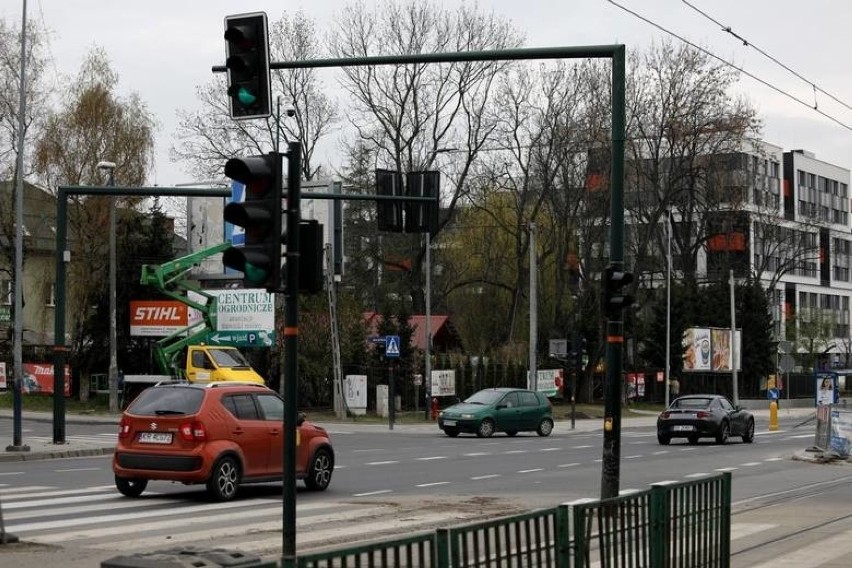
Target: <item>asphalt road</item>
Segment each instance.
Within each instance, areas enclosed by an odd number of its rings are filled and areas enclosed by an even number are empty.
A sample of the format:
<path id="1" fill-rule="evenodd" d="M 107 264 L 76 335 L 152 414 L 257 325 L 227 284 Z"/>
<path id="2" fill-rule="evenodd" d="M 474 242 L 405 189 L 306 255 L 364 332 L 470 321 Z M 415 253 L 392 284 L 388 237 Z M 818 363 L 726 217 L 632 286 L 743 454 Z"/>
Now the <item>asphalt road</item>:
<path id="1" fill-rule="evenodd" d="M 318 494 L 299 489 L 297 507 L 299 550 L 366 536 L 375 538 L 486 517 L 492 517 L 599 495 L 601 482 L 601 435 L 599 431 L 572 431 L 562 422 L 549 438 L 532 435 L 448 438 L 429 426 L 394 429 L 343 424 L 328 424 L 337 454 L 337 467 L 329 490 Z M 124 499 L 113 489 L 109 455 L 88 457 L 33 461 L 0 462 L 0 496 L 7 529 L 31 544 L 1 554 L 22 566 L 89 566 L 128 550 L 147 550 L 182 543 L 234 546 L 261 555 L 274 555 L 280 548 L 281 484 L 247 486 L 236 503 L 209 504 L 202 488 L 153 481 L 141 500 Z M 735 509 L 745 511 L 770 498 L 775 504 L 806 503 L 816 495 L 839 493 L 852 469 L 792 460 L 793 455 L 813 443 L 813 425 L 791 417 L 775 432 L 767 431 L 767 422 L 759 418 L 756 441 L 751 445 L 735 440 L 721 447 L 708 440 L 693 447 L 684 441 L 659 446 L 652 426 L 626 427 L 622 431 L 620 489 L 642 489 L 655 482 L 695 478 L 723 471 L 732 471 Z M 110 439 L 116 432 L 113 424 L 69 424 L 69 436 Z M 25 422 L 24 440 L 51 435 L 50 424 Z M 752 538 L 738 541 L 752 547 L 742 558 L 762 558 Z M 759 527 L 778 526 L 759 519 L 746 524 Z M 57 557 L 56 546 L 61 546 L 65 554 Z"/>

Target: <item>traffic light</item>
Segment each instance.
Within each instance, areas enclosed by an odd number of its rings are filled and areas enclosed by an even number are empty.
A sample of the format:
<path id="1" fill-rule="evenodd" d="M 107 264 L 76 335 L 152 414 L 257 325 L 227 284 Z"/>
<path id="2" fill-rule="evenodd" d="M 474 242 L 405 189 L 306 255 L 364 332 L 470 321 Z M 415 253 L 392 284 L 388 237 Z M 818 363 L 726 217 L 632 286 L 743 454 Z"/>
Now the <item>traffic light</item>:
<path id="1" fill-rule="evenodd" d="M 438 232 L 440 184 L 440 171 L 423 171 L 421 172 L 409 172 L 406 177 L 406 197 L 423 197 L 434 198 L 433 202 L 414 201 L 405 203 L 405 233 L 423 233 L 428 232 L 433 236 Z"/>
<path id="2" fill-rule="evenodd" d="M 271 117 L 271 90 L 267 15 L 262 12 L 226 16 L 224 37 L 226 41 L 226 61 L 231 118 L 239 120 Z"/>
<path id="3" fill-rule="evenodd" d="M 377 200 L 377 222 L 379 231 L 390 232 L 403 232 L 403 206 L 401 201 L 383 200 Z M 379 196 L 403 196 L 402 177 L 398 172 L 382 169 L 376 169 L 376 194 Z"/>
<path id="4" fill-rule="evenodd" d="M 225 166 L 225 175 L 245 186 L 243 203 L 231 202 L 224 209 L 224 220 L 245 229 L 245 243 L 241 248 L 233 247 L 223 252 L 223 262 L 225 266 L 244 273 L 244 280 L 247 285 L 266 288 L 270 293 L 281 289 L 281 247 L 283 242 L 282 227 L 282 197 L 281 156 L 277 152 L 261 156 L 229 159 Z"/>
<path id="5" fill-rule="evenodd" d="M 634 299 L 631 295 L 625 293 L 624 288 L 628 285 L 633 282 L 633 275 L 620 269 L 616 269 L 613 265 L 609 265 L 604 272 L 604 279 L 603 286 L 604 290 L 603 303 L 603 310 L 609 320 L 622 320 L 622 314 L 623 310 L 632 304 Z"/>
<path id="6" fill-rule="evenodd" d="M 579 332 L 572 332 L 571 349 L 569 356 L 571 366 L 576 369 L 582 368 L 583 362 L 583 357 L 586 347 L 586 340 Z"/>
<path id="7" fill-rule="evenodd" d="M 299 263 L 299 290 L 306 293 L 315 293 L 323 291 L 323 259 L 324 255 L 323 244 L 323 225 L 315 220 L 305 220 L 300 223 L 299 246 L 300 250 Z"/>

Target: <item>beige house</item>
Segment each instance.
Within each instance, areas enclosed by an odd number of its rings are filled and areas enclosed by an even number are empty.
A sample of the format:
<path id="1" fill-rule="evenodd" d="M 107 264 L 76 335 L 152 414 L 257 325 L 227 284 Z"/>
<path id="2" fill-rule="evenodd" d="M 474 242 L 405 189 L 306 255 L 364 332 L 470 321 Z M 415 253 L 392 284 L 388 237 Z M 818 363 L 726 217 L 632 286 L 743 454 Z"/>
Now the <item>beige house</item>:
<path id="1" fill-rule="evenodd" d="M 51 357 L 54 334 L 55 297 L 56 197 L 47 190 L 25 182 L 24 186 L 23 239 L 23 299 L 24 305 L 23 334 L 25 362 L 47 361 Z M 0 182 L 0 360 L 11 359 L 14 300 L 13 276 L 15 261 L 15 243 L 16 227 L 15 222 L 14 181 Z M 66 316 L 72 310 L 66 309 Z"/>

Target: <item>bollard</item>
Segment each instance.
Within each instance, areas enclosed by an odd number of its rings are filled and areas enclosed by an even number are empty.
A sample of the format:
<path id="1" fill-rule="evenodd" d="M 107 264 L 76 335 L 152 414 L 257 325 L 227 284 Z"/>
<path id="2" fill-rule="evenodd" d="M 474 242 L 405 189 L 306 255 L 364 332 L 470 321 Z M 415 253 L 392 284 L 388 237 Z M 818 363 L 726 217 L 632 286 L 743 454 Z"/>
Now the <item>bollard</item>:
<path id="1" fill-rule="evenodd" d="M 431 418 L 433 421 L 437 420 L 438 415 L 439 411 L 439 402 L 437 398 L 435 397 L 436 398 L 432 398 L 431 411 Z"/>
<path id="2" fill-rule="evenodd" d="M 778 406 L 776 400 L 771 400 L 769 407 L 769 431 L 776 431 L 779 429 L 778 416 Z"/>

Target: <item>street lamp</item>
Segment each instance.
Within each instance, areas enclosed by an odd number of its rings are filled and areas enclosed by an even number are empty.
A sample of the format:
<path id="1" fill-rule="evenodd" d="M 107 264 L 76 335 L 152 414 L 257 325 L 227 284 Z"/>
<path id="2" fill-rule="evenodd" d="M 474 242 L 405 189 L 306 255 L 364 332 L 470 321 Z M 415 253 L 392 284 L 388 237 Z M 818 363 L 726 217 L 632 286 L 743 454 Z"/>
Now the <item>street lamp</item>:
<path id="1" fill-rule="evenodd" d="M 672 225 L 672 215 L 671 206 L 667 210 L 667 298 L 666 321 L 666 335 L 665 358 L 665 389 L 665 407 L 669 407 L 670 401 L 671 380 L 670 373 L 670 356 L 671 310 L 671 283 L 672 261 L 671 241 Z"/>
<path id="2" fill-rule="evenodd" d="M 118 412 L 118 379 L 117 356 L 116 309 L 116 229 L 115 196 L 110 196 L 109 262 L 109 271 L 110 319 L 109 338 L 110 358 L 108 374 L 109 390 L 109 410 L 113 413 Z M 109 172 L 107 186 L 111 187 L 115 186 L 114 171 L 117 165 L 113 162 L 102 161 L 97 164 L 97 169 Z"/>

